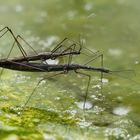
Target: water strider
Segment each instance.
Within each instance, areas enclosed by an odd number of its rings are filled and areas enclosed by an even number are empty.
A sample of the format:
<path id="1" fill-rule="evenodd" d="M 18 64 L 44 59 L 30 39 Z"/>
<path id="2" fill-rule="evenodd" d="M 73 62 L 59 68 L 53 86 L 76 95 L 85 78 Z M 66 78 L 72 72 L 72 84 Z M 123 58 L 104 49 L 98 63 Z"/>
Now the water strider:
<path id="1" fill-rule="evenodd" d="M 74 72 L 85 76 L 88 77 L 88 81 L 86 90 L 84 103 L 83 108 L 85 108 L 86 100 L 87 100 L 89 85 L 90 85 L 91 77 L 90 75 L 79 71 L 79 70 L 83 69 L 82 70 L 94 71 L 104 73 L 109 73 L 114 72 L 106 68 L 100 67 L 95 67 L 84 65 L 68 63 L 69 64 L 51 64 L 51 65 L 49 64 L 33 62 L 22 62 L 7 60 L 3 60 L 1 61 L 0 62 L 0 67 L 13 70 L 29 72 L 55 72 L 57 73 L 53 75 L 45 78 L 43 78 L 38 82 L 36 87 L 35 87 L 33 91 L 30 95 L 27 101 L 24 106 L 25 107 L 31 98 L 36 89 L 42 80 L 45 80 L 51 77 L 62 74 L 66 74 L 70 71 L 74 71 Z"/>
<path id="2" fill-rule="evenodd" d="M 73 55 L 77 55 L 77 57 L 81 54 L 81 50 L 83 49 L 81 44 L 79 42 L 80 46 L 77 52 L 76 47 L 76 43 L 74 43 L 69 46 L 65 49 L 63 47 L 63 42 L 68 39 L 66 38 L 59 43 L 52 51 L 48 52 L 37 53 L 23 38 L 18 35 L 16 38 L 15 36 L 11 30 L 7 26 L 0 31 L 0 32 L 4 30 L 4 29 L 8 29 L 0 36 L 0 38 L 9 31 L 12 35 L 14 39 L 14 42 L 6 59 L 1 59 L 0 62 L 0 67 L 3 68 L 20 71 L 33 72 L 56 72 L 56 74 L 41 79 L 37 84 L 33 91 L 29 96 L 29 97 L 24 106 L 25 107 L 26 106 L 33 95 L 36 89 L 42 80 L 50 78 L 60 74 L 65 74 L 69 72 L 69 71 L 73 71 L 77 73 L 85 76 L 88 77 L 87 87 L 86 89 L 84 103 L 83 108 L 85 108 L 85 104 L 87 99 L 89 86 L 90 84 L 91 79 L 91 75 L 79 71 L 82 69 L 84 70 L 100 72 L 101 74 L 101 83 L 102 85 L 102 81 L 103 73 L 107 73 L 112 74 L 110 73 L 116 72 L 103 67 L 103 54 L 93 53 L 95 55 L 89 61 L 82 65 L 80 64 L 72 63 L 72 59 Z M 68 56 L 69 58 L 68 63 L 62 64 L 51 64 L 43 63 L 45 60 L 50 59 L 55 59 L 59 57 L 65 57 L 63 56 Z M 18 38 L 21 38 L 34 52 L 34 54 L 32 55 L 27 55 L 27 54 L 21 45 L 18 40 Z M 11 52 L 15 44 L 16 43 L 22 54 L 22 56 L 14 58 L 9 58 Z M 97 59 L 99 57 L 101 57 L 101 67 L 97 67 L 87 66 L 89 63 Z M 62 50 L 60 52 L 56 52 L 60 49 Z M 35 61 L 41 60 L 41 62 L 37 62 Z"/>
<path id="3" fill-rule="evenodd" d="M 65 49 L 64 47 L 65 47 L 63 43 L 69 39 L 67 38 L 65 38 L 55 46 L 55 48 L 49 52 L 42 52 L 38 54 L 28 42 L 19 35 L 15 36 L 12 30 L 8 27 L 5 27 L 0 30 L 0 34 L 2 31 L 2 35 L 0 37 L 1 38 L 7 33 L 9 32 L 12 36 L 14 40 L 14 43 L 13 43 L 11 48 L 8 54 L 7 58 L 9 58 L 10 55 L 16 43 L 19 49 L 22 54 L 21 60 L 18 57 L 18 61 L 33 61 L 40 59 L 44 60 L 49 59 L 55 59 L 60 56 L 69 55 L 73 54 L 74 55 L 79 55 L 81 52 L 82 47 L 81 44 L 76 43 L 76 42 L 73 43 L 68 46 L 67 45 Z M 26 51 L 24 49 L 20 43 L 19 40 L 20 38 L 34 53 L 34 55 L 27 55 Z M 78 50 L 76 50 L 77 44 L 79 45 L 79 46 Z M 59 51 L 57 50 L 63 50 L 61 51 L 57 52 Z"/>

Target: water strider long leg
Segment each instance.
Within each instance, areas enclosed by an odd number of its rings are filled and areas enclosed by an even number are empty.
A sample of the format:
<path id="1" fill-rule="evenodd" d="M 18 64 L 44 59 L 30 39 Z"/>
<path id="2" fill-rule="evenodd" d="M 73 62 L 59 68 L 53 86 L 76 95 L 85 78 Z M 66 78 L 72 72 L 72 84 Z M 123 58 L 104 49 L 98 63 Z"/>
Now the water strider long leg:
<path id="1" fill-rule="evenodd" d="M 86 65 L 87 65 L 95 60 L 99 58 L 101 59 L 101 68 L 103 68 L 103 54 L 100 54 L 98 50 L 95 54 L 93 51 L 94 57 L 90 59 L 90 60 L 83 64 Z M 85 74 L 81 73 L 84 75 L 88 77 L 89 77 L 89 78 L 86 91 L 85 96 L 85 98 L 83 108 L 85 108 L 85 106 L 88 94 L 88 91 L 91 79 L 90 75 L 83 73 Z M 100 92 L 102 95 L 103 82 L 102 81 L 103 77 L 103 73 L 104 72 L 100 71 L 100 80 L 101 78 L 100 82 L 101 86 Z"/>
<path id="2" fill-rule="evenodd" d="M 13 43 L 9 53 L 8 54 L 6 58 L 7 59 L 8 59 L 10 55 L 15 44 L 16 42 L 17 44 L 19 48 L 19 49 L 24 57 L 27 55 L 26 53 L 18 41 L 18 35 L 17 38 L 9 27 L 4 27 L 4 28 L 0 30 L 1 33 L 2 31 L 6 30 L 0 37 L 0 38 L 4 36 L 6 33 L 10 32 L 10 33 L 14 39 L 14 43 Z M 0 78 L 4 70 L 2 69 L 0 73 Z"/>
<path id="3" fill-rule="evenodd" d="M 47 77 L 43 78 L 40 80 L 39 80 L 37 84 L 30 95 L 29 96 L 27 100 L 23 106 L 23 111 L 27 105 L 35 92 L 39 85 L 40 85 L 41 81 L 46 80 L 48 79 L 59 75 L 68 73 L 68 70 L 66 69 L 64 69 L 64 71 L 58 73 Z M 72 54 L 69 55 L 68 66 L 71 62 L 72 58 Z M 70 51 L 73 51 L 75 49 L 75 45 L 74 44 L 74 48 L 70 48 Z"/>
<path id="4" fill-rule="evenodd" d="M 85 65 L 86 65 L 99 58 L 101 59 L 101 68 L 103 68 L 103 54 L 98 54 L 98 55 L 94 57 L 84 64 Z M 101 70 L 100 75 L 100 77 L 101 81 L 100 79 L 101 87 L 101 94 L 102 94 L 103 80 L 102 81 L 103 77 L 103 72 Z"/>
<path id="5" fill-rule="evenodd" d="M 80 72 L 77 70 L 74 71 L 77 73 L 88 77 L 87 87 L 86 90 L 85 94 L 85 98 L 83 106 L 84 111 L 85 109 L 86 105 L 85 107 L 88 95 L 89 85 L 90 87 L 91 76 L 88 74 Z M 86 65 L 99 58 L 101 58 L 101 68 L 103 68 L 103 54 L 96 54 L 98 55 L 94 55 L 96 56 L 94 57 L 84 64 L 85 65 Z M 101 76 L 101 82 L 100 80 L 101 84 L 101 94 L 102 92 L 102 83 L 103 73 L 101 70 L 100 74 L 101 72 L 100 78 Z"/>
<path id="6" fill-rule="evenodd" d="M 68 66 L 70 64 L 72 59 L 72 55 L 69 55 L 69 59 Z M 21 52 L 23 52 L 23 55 L 26 55 L 26 52 L 25 54 L 23 50 L 25 49 L 21 49 Z M 14 44 L 17 42 L 18 46 L 20 46 L 19 41 L 18 43 L 16 38 L 15 40 L 16 42 Z M 72 48 L 70 48 L 70 51 L 72 51 Z M 21 47 L 20 47 L 18 48 L 23 48 Z M 5 33 L 6 33 L 6 32 L 5 31 Z M 61 48 L 61 45 L 60 46 Z M 74 46 L 75 48 L 75 45 Z M 56 50 L 57 50 L 57 49 L 56 48 Z"/>
<path id="7" fill-rule="evenodd" d="M 11 49 L 10 50 L 9 55 L 8 53 L 7 59 L 9 57 L 12 51 L 15 44 L 15 42 L 18 46 L 18 47 L 20 50 L 24 58 L 25 56 L 26 58 L 27 54 L 19 42 L 18 39 L 19 38 L 27 44 L 27 46 L 29 46 L 33 51 L 33 53 L 34 51 L 36 55 L 37 53 L 28 42 L 19 35 L 16 37 L 12 31 L 9 27 L 4 27 L 4 28 L 0 30 L 1 33 L 2 31 L 6 30 L 0 37 L 1 38 L 3 36 L 8 32 L 10 32 L 14 39 L 15 40 L 13 44 Z M 65 38 L 51 51 L 52 53 L 52 55 L 59 49 L 64 45 L 62 43 L 66 40 L 67 40 L 67 38 Z M 72 47 L 76 45 L 77 44 L 73 44 L 71 45 L 60 53 L 60 55 L 72 48 Z M 80 47 L 79 52 L 81 49 Z"/>
<path id="8" fill-rule="evenodd" d="M 23 56 L 26 57 L 27 55 L 27 54 L 19 42 L 18 39 L 19 38 L 27 44 L 27 46 L 29 46 L 35 53 L 36 55 L 37 53 L 33 48 L 24 38 L 19 35 L 16 37 L 10 28 L 6 26 L 7 27 L 5 27 L 2 29 L 0 31 L 1 32 L 5 30 L 6 30 L 0 37 L 0 38 L 4 36 L 7 32 L 11 32 L 10 33 L 14 39 L 15 40 L 9 53 L 8 56 L 8 58 L 15 44 L 16 42 Z M 56 52 L 58 49 L 62 47 L 62 43 L 66 40 L 68 39 L 66 38 L 64 39 L 52 50 L 52 54 Z"/>
<path id="9" fill-rule="evenodd" d="M 2 31 L 6 30 L 0 37 L 1 38 L 7 33 L 9 32 L 12 36 L 14 38 L 14 42 L 12 46 L 13 48 L 16 42 L 19 48 L 22 53 L 23 56 L 26 56 L 27 55 L 23 48 L 22 47 L 18 40 L 18 36 L 17 38 L 9 27 L 4 27 L 4 28 L 0 30 L 1 33 Z M 10 55 L 11 51 L 10 53 L 8 55 Z M 12 52 L 12 47 L 11 50 Z M 7 57 L 8 57 L 9 56 L 7 56 Z"/>
<path id="10" fill-rule="evenodd" d="M 84 76 L 88 77 L 88 80 L 86 89 L 84 102 L 83 107 L 84 111 L 86 108 L 86 104 L 88 93 L 89 88 L 91 79 L 91 76 L 88 74 L 81 72 L 77 71 L 79 70 L 74 70 L 76 71 L 74 72 Z"/>
<path id="11" fill-rule="evenodd" d="M 18 40 L 20 39 L 26 43 L 27 45 L 28 46 L 33 50 L 36 55 L 37 53 L 27 41 L 25 41 L 19 34 L 16 38 L 15 36 L 11 29 L 8 27 L 4 27 L 4 28 L 0 30 L 1 33 L 2 31 L 6 30 L 0 37 L 0 38 L 4 36 L 7 32 L 10 32 L 14 39 L 14 43 L 13 43 L 9 53 L 8 54 L 7 58 L 5 59 L 8 59 L 16 43 L 18 46 L 18 47 L 24 58 L 28 55 L 27 54 L 21 45 Z M 68 38 L 66 38 L 58 44 L 55 49 L 54 51 L 53 49 L 53 53 L 55 53 L 55 51 L 61 47 L 63 46 L 61 44 Z M 60 55 L 74 47 L 75 49 L 75 44 L 70 45 L 66 50 L 65 50 L 61 53 L 60 54 Z M 2 68 L 0 75 L 1 76 L 3 72 L 3 70 Z"/>
<path id="12" fill-rule="evenodd" d="M 70 48 L 70 54 L 68 60 L 68 66 L 71 64 L 72 60 L 73 53 L 72 55 L 71 52 L 75 50 L 76 45 L 73 45 L 73 48 Z"/>
<path id="13" fill-rule="evenodd" d="M 67 38 L 65 38 L 58 44 L 57 45 L 52 51 L 51 50 L 52 54 L 56 52 L 58 50 L 64 45 L 61 44 L 67 40 L 69 39 Z M 65 48 L 64 52 L 65 52 L 70 49 L 68 48 L 71 48 L 71 45 L 66 49 Z M 73 42 L 72 47 L 73 45 L 76 46 L 76 43 L 74 43 Z M 80 48 L 80 50 L 81 50 L 81 49 Z M 62 52 L 63 52 L 63 51 L 62 51 Z"/>
<path id="14" fill-rule="evenodd" d="M 15 44 L 16 42 L 23 56 L 26 57 L 27 55 L 27 54 L 21 45 L 18 40 L 18 38 L 22 39 L 33 51 L 37 54 L 37 53 L 28 42 L 19 35 L 17 37 L 13 34 L 12 30 L 8 27 L 4 27 L 4 28 L 0 30 L 1 33 L 2 31 L 6 30 L 0 37 L 0 38 L 6 34 L 8 32 L 10 32 L 13 37 L 15 41 L 13 44 L 13 47 L 12 46 L 10 53 L 9 51 L 8 58 Z M 65 38 L 51 51 L 52 53 L 52 55 L 59 49 L 64 45 L 62 43 L 66 40 L 67 40 L 67 38 Z M 59 54 L 63 53 L 62 54 L 70 49 L 74 46 L 76 46 L 77 43 L 74 43 L 71 45 L 66 49 Z M 82 49 L 80 44 L 80 47 L 78 51 L 80 55 L 81 48 Z"/>
<path id="15" fill-rule="evenodd" d="M 69 53 L 70 53 L 71 56 L 72 51 L 71 50 L 73 49 L 73 52 L 75 52 L 75 54 L 77 54 L 78 55 L 79 54 L 80 55 L 81 54 L 82 46 L 81 42 L 80 42 L 81 40 L 79 39 L 79 43 L 76 42 L 67 38 L 65 38 L 51 51 L 52 52 L 52 58 L 53 58 L 53 54 L 58 51 L 59 49 L 63 47 L 63 44 L 62 43 L 65 42 L 66 40 L 69 40 L 73 42 L 72 44 L 68 46 L 68 47 L 60 52 L 59 52 L 61 56 L 61 54 L 66 53 L 67 52 L 70 51 Z M 78 50 L 76 50 L 76 46 L 78 45 L 79 47 Z M 76 51 L 75 51 L 76 50 Z M 70 53 L 71 52 L 71 53 Z M 74 55 L 74 54 L 73 54 Z M 54 58 L 55 58 L 55 57 Z"/>
<path id="16" fill-rule="evenodd" d="M 88 77 L 87 88 L 86 87 L 85 98 L 83 106 L 83 109 L 85 109 L 86 101 L 87 101 L 88 91 L 91 79 L 91 76 L 88 74 L 80 72 L 78 70 L 74 70 L 76 71 L 74 72 Z M 93 55 L 94 54 L 95 55 L 94 58 L 93 58 L 84 64 L 86 65 L 90 63 L 92 61 L 93 61 L 98 58 L 101 57 L 101 67 L 103 67 L 103 55 L 101 54 L 98 55 L 98 51 L 95 53 L 91 51 Z M 69 55 L 68 68 L 69 66 L 70 62 L 71 64 L 72 58 L 72 54 Z M 80 42 L 80 47 L 79 51 L 82 51 L 80 50 L 84 47 L 82 47 L 83 45 L 81 41 Z M 73 51 L 75 48 L 77 46 L 73 46 L 73 50 L 72 49 L 71 47 L 70 51 Z M 101 84 L 102 82 L 102 71 L 101 73 Z M 87 49 L 88 50 L 90 51 L 91 50 Z M 67 72 L 68 74 L 68 71 Z"/>
<path id="17" fill-rule="evenodd" d="M 47 77 L 43 78 L 40 80 L 39 80 L 37 84 L 30 95 L 29 96 L 27 100 L 23 106 L 23 111 L 27 105 L 35 92 L 39 85 L 40 85 L 41 81 L 46 80 L 49 78 L 57 76 L 61 74 L 65 74 L 69 72 L 68 71 L 67 69 L 64 69 L 64 71 L 58 73 Z M 72 60 L 72 56 L 71 52 L 75 49 L 75 44 L 73 48 L 70 48 L 70 53 L 68 62 L 68 66 L 70 64 Z"/>
<path id="18" fill-rule="evenodd" d="M 3 30 L 7 30 L 0 36 L 0 38 L 4 36 L 7 32 L 11 32 L 10 33 L 14 39 L 14 42 L 10 51 L 7 57 L 10 57 L 8 56 L 12 53 L 11 52 L 13 49 L 15 45 L 16 42 L 23 56 L 26 57 L 27 55 L 27 54 L 19 42 L 19 39 L 21 39 L 27 46 L 31 48 L 34 53 L 37 54 L 37 53 L 33 48 L 24 38 L 19 35 L 15 36 L 11 29 L 8 27 L 4 27 L 4 28 L 0 30 L 1 33 Z"/>
<path id="19" fill-rule="evenodd" d="M 29 96 L 22 108 L 23 108 L 23 112 L 25 108 L 31 99 L 37 89 L 42 81 L 45 80 L 46 80 L 53 77 L 60 75 L 65 73 L 65 71 L 61 71 L 63 72 L 60 72 L 56 74 L 43 78 L 37 82 L 37 83 L 35 87 Z"/>
<path id="20" fill-rule="evenodd" d="M 57 45 L 52 51 L 51 50 L 52 54 L 56 52 L 56 51 L 62 47 L 62 43 L 66 40 L 68 39 L 66 38 L 65 38 L 58 44 Z"/>
<path id="21" fill-rule="evenodd" d="M 21 39 L 28 47 L 31 48 L 31 49 L 35 54 L 38 54 L 34 48 L 22 37 L 20 35 L 17 35 L 17 40 L 18 40 L 18 38 Z M 23 48 L 23 47 L 22 47 Z M 23 50 L 24 50 L 24 49 Z"/>
<path id="22" fill-rule="evenodd" d="M 19 49 L 22 54 L 24 58 L 28 55 L 27 54 L 21 45 L 18 40 L 20 39 L 25 42 L 25 45 L 26 43 L 28 47 L 29 46 L 34 52 L 35 53 L 37 54 L 37 52 L 32 48 L 30 44 L 26 41 L 19 35 L 17 35 L 15 40 L 14 41 L 10 50 L 6 58 L 7 59 L 8 59 L 16 43 L 17 43 Z M 3 68 L 0 73 L 0 78 L 2 74 L 3 74 L 4 70 Z M 5 31 L 6 34 L 9 30 L 8 29 L 10 28 L 8 28 L 6 33 Z M 11 34 L 11 29 L 10 32 Z M 5 29 L 5 28 L 4 27 L 4 29 Z M 12 32 L 12 34 L 13 34 L 13 33 Z M 3 33 L 3 35 L 4 35 L 4 34 Z M 19 42 L 17 42 L 17 41 L 18 41 Z"/>
<path id="23" fill-rule="evenodd" d="M 80 35 L 79 37 L 79 43 L 78 43 L 74 41 L 73 40 L 74 44 L 72 44 L 69 48 L 72 48 L 71 46 L 73 46 L 73 50 L 74 51 L 75 51 L 77 43 L 79 46 L 80 46 L 78 52 L 76 53 L 81 54 L 81 50 L 83 49 L 83 43 L 81 39 L 80 40 Z M 85 49 L 86 49 L 86 48 L 85 47 Z"/>

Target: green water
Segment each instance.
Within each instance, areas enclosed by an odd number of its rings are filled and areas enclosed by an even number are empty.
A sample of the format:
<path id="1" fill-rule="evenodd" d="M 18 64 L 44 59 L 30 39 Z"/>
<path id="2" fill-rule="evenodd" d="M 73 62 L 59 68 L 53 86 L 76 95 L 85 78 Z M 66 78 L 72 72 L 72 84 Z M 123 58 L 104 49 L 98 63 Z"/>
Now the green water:
<path id="1" fill-rule="evenodd" d="M 113 70 L 121 70 L 130 69 L 135 71 L 135 76 L 132 71 L 114 74 L 104 74 L 102 93 L 101 93 L 99 80 L 100 74 L 93 72 L 81 71 L 92 75 L 91 82 L 89 89 L 85 113 L 82 108 L 87 82 L 87 77 L 70 72 L 66 75 L 61 75 L 42 81 L 35 93 L 23 111 L 21 106 L 24 105 L 27 99 L 39 80 L 52 74 L 38 73 L 28 73 L 5 70 L 1 76 L 0 91 L 0 139 L 7 140 L 60 140 L 70 140 L 74 139 L 79 140 L 102 140 L 106 139 L 113 140 L 140 140 L 140 92 L 139 81 L 140 77 L 139 68 L 140 70 L 139 61 L 140 57 L 139 55 L 140 47 L 139 49 L 140 28 L 139 24 L 140 18 L 139 0 L 83 0 L 71 0 L 67 1 L 57 0 L 43 0 L 39 1 L 35 0 L 26 1 L 8 0 L 1 0 L 0 5 L 0 21 L 1 29 L 5 26 L 9 26 L 16 35 L 20 34 L 23 38 L 29 42 L 36 51 L 43 51 L 54 46 L 65 37 L 78 42 L 80 34 L 84 42 L 84 46 L 93 51 L 99 51 L 104 54 L 104 66 Z M 1 58 L 6 58 L 12 44 L 12 39 L 9 33 L 0 40 L 0 50 Z M 11 57 L 21 55 L 17 48 L 14 48 Z M 85 58 L 82 56 L 78 56 L 78 63 L 84 64 Z M 100 61 L 98 60 L 88 64 L 92 66 L 100 66 Z M 30 49 L 23 43 L 23 45 L 28 54 L 32 53 Z M 76 61 L 77 56 L 72 59 Z"/>

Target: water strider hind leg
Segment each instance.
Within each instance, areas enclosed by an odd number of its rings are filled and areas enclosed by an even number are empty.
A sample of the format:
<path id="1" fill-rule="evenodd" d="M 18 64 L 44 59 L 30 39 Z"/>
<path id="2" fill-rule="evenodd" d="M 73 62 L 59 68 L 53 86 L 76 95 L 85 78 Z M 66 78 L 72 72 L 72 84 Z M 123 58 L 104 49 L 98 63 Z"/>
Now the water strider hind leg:
<path id="1" fill-rule="evenodd" d="M 47 77 L 43 78 L 40 80 L 38 82 L 33 90 L 29 96 L 27 100 L 23 106 L 23 112 L 25 108 L 33 96 L 36 90 L 39 86 L 41 82 L 41 81 L 46 80 L 53 77 L 63 74 L 67 74 L 69 72 L 67 68 L 65 69 L 64 70 L 64 71 L 58 73 Z M 72 56 L 74 55 L 70 54 L 69 56 L 68 65 L 70 64 L 72 60 Z M 75 45 L 74 48 L 70 48 L 70 53 L 75 49 Z"/>
<path id="2" fill-rule="evenodd" d="M 25 108 L 35 93 L 35 92 L 39 86 L 40 84 L 43 80 L 46 80 L 53 77 L 66 73 L 64 71 L 59 73 L 43 78 L 37 82 L 36 86 L 35 87 L 31 93 L 30 94 L 28 98 L 22 107 L 22 111 L 26 110 L 25 109 Z"/>
<path id="3" fill-rule="evenodd" d="M 85 95 L 83 107 L 83 110 L 87 109 L 86 108 L 86 103 L 88 95 L 89 88 L 91 79 L 91 76 L 88 74 L 81 72 L 80 72 L 76 70 L 75 69 L 75 73 L 82 75 L 87 77 L 88 79 L 86 90 Z"/>
<path id="4" fill-rule="evenodd" d="M 0 30 L 0 32 L 3 32 L 4 30 L 4 32 L 0 37 L 1 38 L 6 34 L 9 32 L 12 36 L 14 39 L 14 43 L 13 43 L 9 53 L 8 54 L 6 58 L 7 59 L 8 59 L 15 45 L 16 42 L 18 46 L 20 51 L 21 51 L 22 55 L 25 56 L 26 56 L 26 53 L 18 41 L 18 35 L 17 38 L 9 27 L 4 27 L 4 28 Z M 1 76 L 4 70 L 2 69 L 0 73 L 0 79 L 1 77 Z"/>
<path id="5" fill-rule="evenodd" d="M 104 67 L 103 62 L 103 54 L 96 54 L 98 55 L 94 55 L 96 56 L 94 57 L 84 64 L 85 65 L 86 65 L 94 61 L 95 59 L 96 61 L 99 57 L 101 61 L 101 68 L 103 68 Z M 101 95 L 102 94 L 103 82 L 102 78 L 103 80 L 103 72 L 101 70 L 100 75 L 100 79 L 101 89 L 100 87 L 101 91 Z"/>
<path id="6" fill-rule="evenodd" d="M 13 43 L 11 48 L 6 58 L 7 59 L 8 59 L 15 45 L 16 44 L 17 44 L 20 51 L 24 58 L 25 56 L 26 58 L 27 54 L 21 45 L 18 40 L 20 39 L 24 41 L 27 45 L 28 46 L 36 53 L 36 51 L 28 44 L 30 43 L 28 43 L 19 35 L 18 35 L 14 38 L 16 38 Z M 0 73 L 0 78 L 1 76 L 2 75 L 4 71 L 3 67 Z M 17 43 L 17 41 L 18 41 L 18 42 Z"/>

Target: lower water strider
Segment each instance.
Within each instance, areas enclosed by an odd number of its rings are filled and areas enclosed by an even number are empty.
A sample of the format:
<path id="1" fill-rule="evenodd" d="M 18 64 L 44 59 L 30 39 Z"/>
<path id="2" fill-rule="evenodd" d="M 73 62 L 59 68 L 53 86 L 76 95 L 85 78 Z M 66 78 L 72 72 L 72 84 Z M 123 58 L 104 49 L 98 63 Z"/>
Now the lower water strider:
<path id="1" fill-rule="evenodd" d="M 20 63 L 12 61 L 5 60 L 7 61 L 0 61 L 0 67 L 8 69 L 20 71 L 33 72 L 49 72 L 64 71 L 78 70 L 82 69 L 87 70 L 100 72 L 107 73 L 111 72 L 112 71 L 106 68 L 98 67 L 93 67 L 84 65 L 76 64 L 60 64 L 54 65 L 50 64 L 38 63 L 24 62 Z"/>

